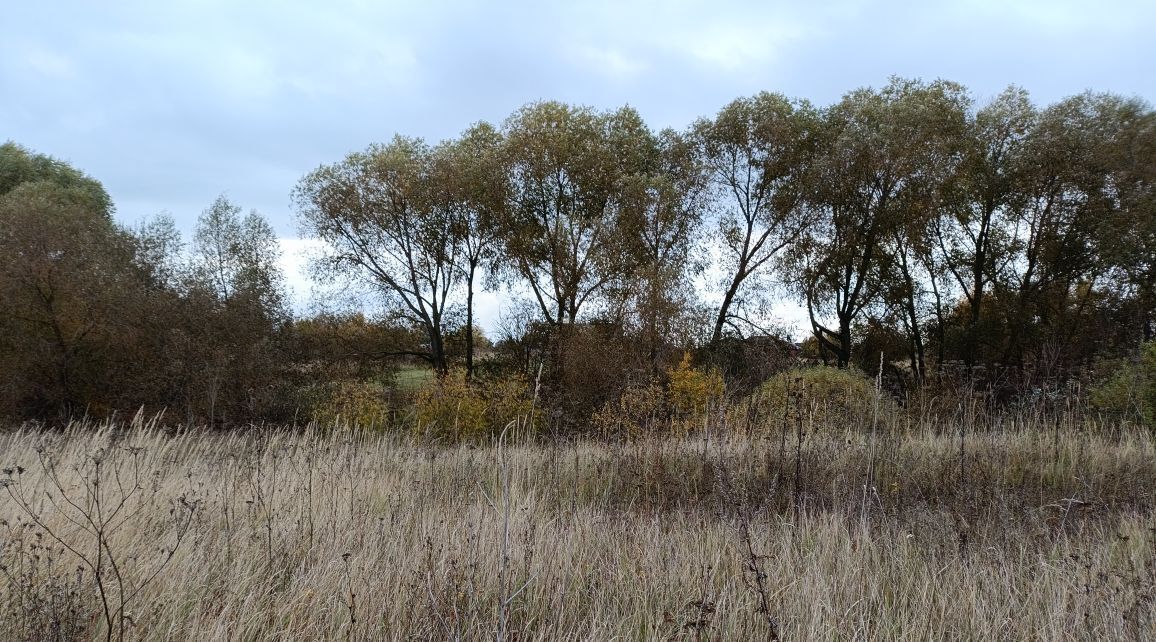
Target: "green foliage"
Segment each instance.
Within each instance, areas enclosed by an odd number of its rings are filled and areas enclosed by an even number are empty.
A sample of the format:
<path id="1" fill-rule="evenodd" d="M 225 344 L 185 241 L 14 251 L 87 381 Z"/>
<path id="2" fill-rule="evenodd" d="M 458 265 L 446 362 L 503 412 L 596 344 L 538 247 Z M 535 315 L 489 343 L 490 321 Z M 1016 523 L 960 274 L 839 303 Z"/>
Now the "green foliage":
<path id="1" fill-rule="evenodd" d="M 819 215 L 807 225 L 788 252 L 788 263 L 799 278 L 790 279 L 801 303 L 807 305 L 814 334 L 842 367 L 852 363 L 851 326 L 891 287 L 896 298 L 888 303 L 914 308 L 914 280 L 909 267 L 905 267 L 906 280 L 887 275 L 888 255 L 909 252 L 913 236 L 921 235 L 936 192 L 950 174 L 965 123 L 966 95 L 961 86 L 939 80 L 931 84 L 894 79 L 882 90 L 860 89 L 846 94 L 840 102 L 824 111 L 819 137 L 822 154 L 809 178 L 808 209 Z M 837 325 L 824 326 L 823 316 L 837 320 Z"/>
<path id="2" fill-rule="evenodd" d="M 656 140 L 635 110 L 626 107 L 610 113 L 554 102 L 529 104 L 515 113 L 505 122 L 505 167 L 509 181 L 509 197 L 499 221 L 502 239 L 517 275 L 531 288 L 544 320 L 553 325 L 574 324 L 584 303 L 603 292 L 612 279 L 628 274 L 637 236 L 628 232 L 643 212 L 623 179 L 645 171 L 649 155 L 655 150 Z"/>
<path id="3" fill-rule="evenodd" d="M 523 378 L 517 376 L 501 378 L 484 378 L 467 381 L 463 370 L 453 370 L 444 377 L 431 379 L 418 390 L 414 401 L 416 414 L 415 432 L 421 436 L 450 443 L 499 435 L 511 421 L 518 421 L 517 426 L 529 426 L 532 431 L 538 424 L 538 417 L 531 418 L 533 401 L 529 394 L 529 386 Z"/>
<path id="4" fill-rule="evenodd" d="M 797 206 L 805 188 L 805 177 L 809 170 L 817 124 L 815 111 L 806 101 L 792 101 L 781 95 L 764 92 L 751 97 L 737 99 L 723 108 L 714 119 L 700 119 L 692 130 L 703 173 L 708 177 L 712 206 L 719 209 L 717 237 L 727 284 L 715 318 L 711 344 L 717 346 L 725 332 L 737 331 L 751 310 L 744 308 L 763 299 L 761 290 L 752 286 L 769 271 L 781 250 L 809 224 L 810 209 Z"/>
<path id="5" fill-rule="evenodd" d="M 722 372 L 731 398 L 776 399 L 746 409 L 856 421 L 889 406 L 862 378 L 843 371 L 799 371 L 765 382 L 803 354 L 873 371 L 876 363 L 909 364 L 911 383 L 963 381 L 1002 404 L 1045 383 L 1081 378 L 1088 363 L 1127 352 L 1156 335 L 1156 114 L 1143 100 L 1087 92 L 1041 109 L 1015 87 L 978 109 L 965 89 L 951 82 L 892 79 L 883 89 L 857 89 L 825 108 L 767 92 L 735 101 L 684 132 L 653 132 L 633 108 L 604 111 L 552 101 L 526 105 L 497 127 L 482 123 L 438 146 L 400 136 L 305 175 L 293 195 L 304 235 L 324 241 L 317 273 L 373 289 L 388 320 L 333 316 L 292 324 L 282 287 L 276 234 L 264 219 L 220 198 L 206 209 L 187 248 L 172 220 L 161 216 L 130 233 L 112 220 L 113 204 L 101 184 L 75 167 L 9 142 L 0 151 L 0 414 L 45 419 L 163 407 L 186 422 L 231 425 L 292 417 L 297 390 L 311 382 L 317 418 L 376 424 L 382 390 L 419 399 L 420 429 L 447 440 L 493 433 L 526 406 L 526 382 L 470 381 L 478 371 L 517 370 L 540 385 L 552 433 L 581 434 L 594 424 L 630 432 L 691 420 L 722 397 Z M 475 364 L 474 292 L 503 284 L 525 294 L 531 312 L 511 323 L 503 343 Z M 1150 347 L 1144 359 L 1115 368 L 1092 392 L 1094 406 L 1155 421 Z M 803 346 L 767 335 L 767 276 L 788 284 L 808 311 L 811 339 Z M 719 372 L 695 368 L 680 352 L 702 349 Z M 715 274 L 719 291 L 701 299 L 695 285 L 702 274 Z M 433 365 L 393 375 L 419 358 Z M 704 239 L 705 219 L 718 229 Z"/>
<path id="6" fill-rule="evenodd" d="M 463 228 L 458 217 L 460 203 L 445 196 L 445 185 L 434 170 L 435 158 L 431 148 L 422 139 L 397 136 L 388 144 L 370 146 L 364 152 L 349 154 L 342 162 L 320 167 L 301 179 L 292 195 L 305 233 L 326 242 L 325 254 L 314 263 L 318 273 L 337 280 L 356 281 L 375 287 L 391 316 L 422 329 L 429 339 L 423 353 L 441 375 L 449 369 L 445 341 L 450 330 L 450 294 L 462 285 L 461 257 Z"/>
<path id="7" fill-rule="evenodd" d="M 394 384 L 398 389 L 411 391 L 420 389 L 424 385 L 428 384 L 436 378 L 434 371 L 427 367 L 410 365 L 399 368 L 393 378 Z"/>
<path id="8" fill-rule="evenodd" d="M 100 183 L 70 165 L 46 155 L 38 154 L 12 142 L 6 142 L 0 146 L 0 195 L 7 194 L 22 185 L 42 183 L 52 185 L 72 193 L 85 208 L 109 221 L 114 208 L 110 198 Z"/>
<path id="9" fill-rule="evenodd" d="M 896 403 L 881 393 L 877 394 L 873 381 L 855 369 L 818 366 L 784 372 L 769 379 L 747 401 L 756 404 L 754 413 L 760 418 L 758 423 L 764 429 L 779 430 L 785 418 L 789 429 L 793 429 L 796 421 L 810 422 L 813 416 L 815 426 L 855 426 L 870 425 L 877 403 L 880 415 L 897 411 Z"/>
<path id="10" fill-rule="evenodd" d="M 1111 373 L 1091 390 L 1089 397 L 1091 404 L 1099 410 L 1139 419 L 1151 425 L 1156 425 L 1156 341 L 1150 341 L 1144 345 L 1139 360 L 1135 362 L 1121 362 L 1115 365 Z"/>

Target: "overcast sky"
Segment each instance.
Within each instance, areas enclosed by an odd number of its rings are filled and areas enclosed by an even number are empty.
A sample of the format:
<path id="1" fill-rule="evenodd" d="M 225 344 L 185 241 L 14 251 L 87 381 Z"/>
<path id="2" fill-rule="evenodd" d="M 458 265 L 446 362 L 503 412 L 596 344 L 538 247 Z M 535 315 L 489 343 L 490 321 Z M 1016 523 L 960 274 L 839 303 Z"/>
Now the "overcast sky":
<path id="1" fill-rule="evenodd" d="M 765 2 L 456 2 L 118 0 L 113 2 L 7 2 L 0 27 L 0 137 L 68 161 L 104 183 L 125 223 L 167 210 L 186 232 L 218 194 L 267 215 L 283 238 L 298 235 L 288 196 L 296 181 L 311 169 L 399 133 L 437 140 L 453 136 L 478 119 L 499 122 L 527 101 L 555 99 L 602 108 L 634 105 L 652 127 L 683 127 L 737 97 L 768 89 L 827 105 L 855 87 L 884 85 L 889 75 L 961 81 L 983 102 L 1011 83 L 1027 88 L 1042 105 L 1088 89 L 1156 99 L 1156 2 L 1036 0 Z"/>

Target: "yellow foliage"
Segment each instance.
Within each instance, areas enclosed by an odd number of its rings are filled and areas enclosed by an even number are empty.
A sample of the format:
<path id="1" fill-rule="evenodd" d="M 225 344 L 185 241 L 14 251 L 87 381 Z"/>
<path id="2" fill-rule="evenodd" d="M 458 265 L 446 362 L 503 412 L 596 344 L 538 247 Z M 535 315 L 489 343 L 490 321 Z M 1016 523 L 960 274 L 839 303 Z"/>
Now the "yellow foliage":
<path id="1" fill-rule="evenodd" d="M 659 425 L 666 425 L 662 420 L 665 414 L 664 390 L 658 385 L 652 384 L 627 388 L 618 398 L 603 405 L 594 415 L 593 422 L 596 429 L 607 436 L 618 436 L 624 434 L 635 436 L 652 431 Z"/>
<path id="2" fill-rule="evenodd" d="M 510 421 L 519 420 L 524 424 L 530 420 L 532 401 L 528 394 L 529 387 L 521 377 L 513 377 L 478 380 L 472 383 L 466 381 L 464 371 L 456 370 L 441 379 L 433 379 L 420 386 L 415 399 L 416 423 L 414 428 L 421 435 L 447 441 L 457 441 L 499 434 Z"/>
<path id="3" fill-rule="evenodd" d="M 675 412 L 684 416 L 699 414 L 705 411 L 709 406 L 718 402 L 723 398 L 724 384 L 721 374 L 715 369 L 705 370 L 693 367 L 690 352 L 684 352 L 682 359 L 674 369 L 668 370 L 669 382 L 667 391 L 670 403 Z"/>
<path id="4" fill-rule="evenodd" d="M 1156 426 L 1156 342 L 1149 342 L 1142 347 L 1140 358 L 1137 362 L 1121 362 L 1116 364 L 1110 375 L 1093 387 L 1090 394 L 1090 402 L 1094 408 L 1126 417 L 1134 417 L 1146 422 L 1150 425 Z"/>
<path id="5" fill-rule="evenodd" d="M 364 428 L 385 428 L 389 421 L 389 407 L 386 401 L 384 385 L 368 381 L 342 380 L 325 384 L 315 392 L 315 399 L 312 405 L 311 419 L 320 426 L 329 427 L 339 424 Z"/>

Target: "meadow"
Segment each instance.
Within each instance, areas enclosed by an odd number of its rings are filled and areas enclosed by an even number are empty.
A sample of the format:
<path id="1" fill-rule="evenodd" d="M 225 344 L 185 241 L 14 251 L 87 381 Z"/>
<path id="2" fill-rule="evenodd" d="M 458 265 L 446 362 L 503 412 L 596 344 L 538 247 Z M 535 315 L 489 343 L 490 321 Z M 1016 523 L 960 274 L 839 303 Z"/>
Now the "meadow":
<path id="1" fill-rule="evenodd" d="M 0 434 L 0 638 L 19 640 L 1144 640 L 1156 634 L 1156 445 L 1150 431 L 1072 416 L 1029 411 L 985 420 L 963 414 L 893 418 L 853 425 L 805 420 L 757 431 L 719 416 L 685 435 L 641 435 L 629 440 L 500 439 L 443 446 L 406 435 L 311 427 L 218 432 L 172 428 L 146 420 L 49 430 L 28 426 Z"/>

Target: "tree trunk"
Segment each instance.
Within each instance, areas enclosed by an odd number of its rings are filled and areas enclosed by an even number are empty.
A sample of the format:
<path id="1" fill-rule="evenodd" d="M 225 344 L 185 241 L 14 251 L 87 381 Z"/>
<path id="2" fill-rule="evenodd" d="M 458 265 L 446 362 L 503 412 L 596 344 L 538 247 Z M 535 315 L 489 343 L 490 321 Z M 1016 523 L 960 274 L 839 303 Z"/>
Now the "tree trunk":
<path id="1" fill-rule="evenodd" d="M 900 267 L 906 291 L 903 299 L 904 313 L 907 317 L 911 336 L 911 358 L 915 387 L 921 387 L 924 381 L 925 373 L 925 363 L 923 339 L 916 306 L 916 286 L 909 267 L 906 247 L 900 245 Z"/>
<path id="2" fill-rule="evenodd" d="M 965 368 L 968 379 L 971 379 L 977 361 L 978 343 L 978 328 L 984 291 L 982 277 L 982 267 L 978 258 L 973 268 L 973 289 L 972 296 L 969 302 L 969 312 L 965 350 Z M 982 253 L 977 253 L 977 257 L 982 257 Z"/>
<path id="3" fill-rule="evenodd" d="M 718 313 L 712 334 L 711 347 L 717 347 L 721 341 L 723 332 L 729 313 L 729 309 L 733 303 L 742 282 L 745 278 L 744 271 L 746 267 L 741 264 L 725 294 Z"/>
<path id="4" fill-rule="evenodd" d="M 971 379 L 978 360 L 978 325 L 980 320 L 983 302 L 984 290 L 984 270 L 986 261 L 989 230 L 996 210 L 996 205 L 994 199 L 986 198 L 984 206 L 984 214 L 981 220 L 980 230 L 975 241 L 975 254 L 971 265 L 972 279 L 972 292 L 969 301 L 969 313 L 965 344 L 965 367 L 967 378 Z"/>
<path id="5" fill-rule="evenodd" d="M 945 347 L 944 343 L 945 337 L 944 318 L 942 302 L 942 297 L 934 276 L 930 279 L 935 303 L 936 326 L 935 338 L 937 346 L 936 359 L 936 366 L 937 381 L 941 380 L 945 351 Z"/>
<path id="6" fill-rule="evenodd" d="M 840 345 L 837 353 L 838 367 L 844 369 L 848 367 L 850 362 L 852 340 L 850 327 L 851 319 L 849 316 L 840 315 L 839 319 L 840 325 L 839 333 Z"/>
<path id="7" fill-rule="evenodd" d="M 467 382 L 472 380 L 474 369 L 474 344 L 473 321 L 474 305 L 473 301 L 474 297 L 474 279 L 476 268 L 476 264 L 471 261 L 468 273 L 467 284 L 467 301 L 466 324 L 465 349 L 466 370 L 465 375 Z"/>
<path id="8" fill-rule="evenodd" d="M 431 364 L 435 370 L 436 374 L 438 378 L 445 378 L 448 374 L 448 363 L 445 352 L 444 340 L 440 326 L 436 323 L 431 325 L 429 332 L 431 344 Z"/>

